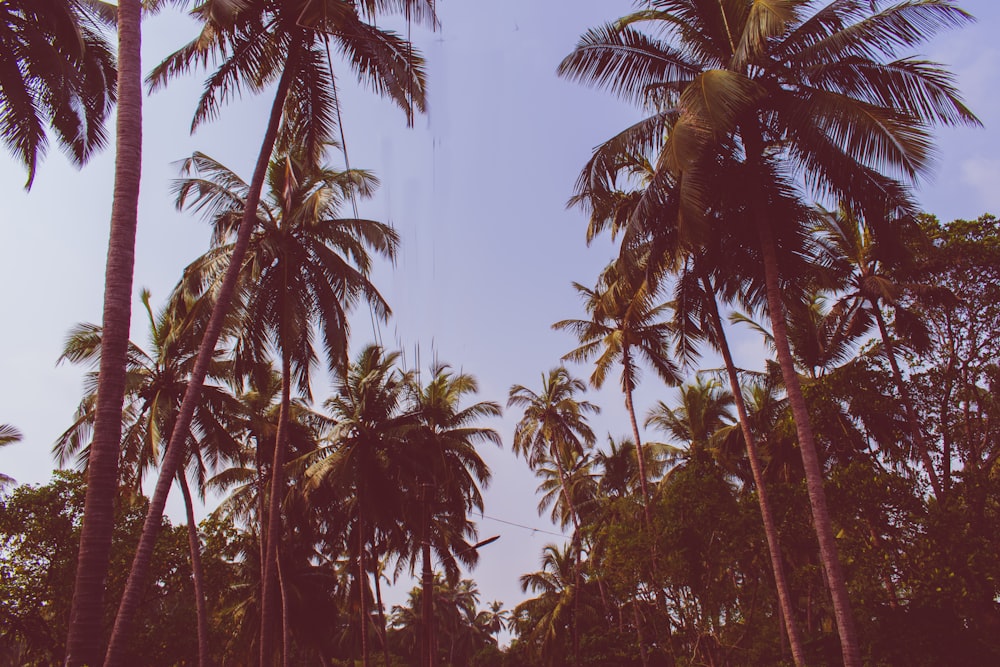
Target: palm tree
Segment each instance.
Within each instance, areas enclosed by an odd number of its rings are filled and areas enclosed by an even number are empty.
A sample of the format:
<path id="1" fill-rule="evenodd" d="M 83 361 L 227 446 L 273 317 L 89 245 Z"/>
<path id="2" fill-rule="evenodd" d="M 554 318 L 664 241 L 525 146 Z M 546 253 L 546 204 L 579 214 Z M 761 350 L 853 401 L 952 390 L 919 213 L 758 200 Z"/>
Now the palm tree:
<path id="1" fill-rule="evenodd" d="M 479 553 L 464 538 L 476 536 L 474 527 L 468 519 L 468 512 L 474 509 L 484 511 L 480 488 L 489 484 L 490 471 L 476 450 L 476 444 L 488 442 L 501 447 L 501 438 L 494 429 L 477 425 L 483 418 L 502 416 L 501 406 L 494 402 L 485 401 L 462 407 L 464 396 L 478 393 L 478 383 L 470 374 L 453 372 L 447 364 L 435 363 L 431 369 L 431 378 L 425 386 L 415 383 L 411 384 L 411 409 L 418 417 L 419 427 L 410 437 L 420 453 L 415 482 L 419 483 L 423 500 L 422 536 L 420 550 L 423 566 L 423 606 L 425 639 L 423 649 L 429 667 L 436 663 L 432 550 L 436 550 L 450 581 L 458 579 L 457 558 L 473 566 Z M 409 554 L 410 562 L 414 564 L 418 555 L 414 547 Z"/>
<path id="2" fill-rule="evenodd" d="M 268 636 L 273 621 L 270 604 L 277 582 L 276 558 L 281 528 L 280 517 L 292 381 L 303 395 L 309 396 L 310 368 L 317 357 L 312 344 L 312 327 L 318 323 L 331 373 L 344 365 L 349 331 L 348 311 L 360 301 L 368 303 L 377 317 L 386 318 L 389 308 L 367 277 L 371 266 L 370 250 L 392 259 L 398 243 L 398 235 L 386 225 L 370 220 L 337 218 L 338 209 L 356 192 L 367 197 L 377 182 L 365 172 L 312 168 L 297 157 L 283 156 L 271 162 L 268 197 L 258 206 L 258 226 L 243 261 L 233 317 L 242 324 L 234 343 L 234 372 L 239 376 L 249 376 L 264 365 L 272 344 L 280 351 L 281 403 L 271 475 L 271 493 L 265 534 L 267 549 L 263 584 L 261 650 L 269 648 Z M 224 166 L 198 153 L 184 167 L 190 176 L 177 182 L 178 206 L 209 212 L 214 228 L 214 248 L 186 269 L 181 288 L 214 301 L 234 251 L 231 242 L 248 196 L 247 185 Z"/>
<path id="3" fill-rule="evenodd" d="M 329 446 L 317 451 L 303 477 L 303 493 L 313 507 L 339 507 L 339 513 L 323 512 L 327 522 L 342 525 L 355 567 L 356 588 L 358 592 L 359 626 L 363 660 L 368 661 L 368 625 L 367 578 L 370 568 L 366 556 L 370 546 L 380 539 L 391 544 L 403 542 L 400 525 L 412 486 L 401 469 L 412 464 L 416 456 L 405 438 L 417 429 L 417 415 L 404 409 L 404 399 L 412 378 L 396 369 L 399 353 L 385 353 L 375 344 L 364 348 L 337 381 L 335 394 L 325 403 L 335 422 Z"/>
<path id="4" fill-rule="evenodd" d="M 409 18 L 434 24 L 433 0 L 403 0 L 397 3 L 359 2 L 352 0 L 293 1 L 259 0 L 236 4 L 223 0 L 205 0 L 193 12 L 204 24 L 202 34 L 155 69 L 152 76 L 154 87 L 162 84 L 170 77 L 215 60 L 222 65 L 208 81 L 195 113 L 194 126 L 216 115 L 222 103 L 245 88 L 257 92 L 277 81 L 275 95 L 233 246 L 230 268 L 220 285 L 189 386 L 178 419 L 178 432 L 185 432 L 193 414 L 209 362 L 229 310 L 251 236 L 255 230 L 258 205 L 274 147 L 299 146 L 312 163 L 318 163 L 324 146 L 332 136 L 335 108 L 332 66 L 323 47 L 333 42 L 362 81 L 369 83 L 379 93 L 390 97 L 410 114 L 414 108 L 424 110 L 425 91 L 421 57 L 401 38 L 372 24 L 378 11 L 403 9 Z M 150 503 L 148 515 L 116 621 L 122 629 L 113 631 L 109 664 L 120 664 L 122 647 L 152 552 L 173 475 L 181 463 L 180 445 L 169 450 Z M 138 159 L 131 162 L 133 173 L 138 176 Z M 284 119 L 284 131 L 279 138 L 279 127 Z M 125 0 L 129 7 L 138 0 Z"/>
<path id="5" fill-rule="evenodd" d="M 913 400 L 900 368 L 894 343 L 882 311 L 883 303 L 895 309 L 899 320 L 911 321 L 915 319 L 898 301 L 904 293 L 927 293 L 928 287 L 894 280 L 888 263 L 884 261 L 873 232 L 862 217 L 842 209 L 836 212 L 822 210 L 816 230 L 827 260 L 844 264 L 851 269 L 850 286 L 841 301 L 847 303 L 868 304 L 877 324 L 896 388 L 902 400 L 912 440 L 936 497 L 942 498 L 942 487 L 929 453 L 929 447 L 917 417 Z"/>
<path id="6" fill-rule="evenodd" d="M 538 596 L 521 602 L 513 611 L 514 624 L 518 629 L 518 635 L 538 649 L 546 665 L 558 664 L 558 653 L 565 648 L 559 645 L 560 639 L 564 637 L 569 626 L 578 626 L 580 618 L 580 599 L 583 595 L 575 545 L 568 545 L 562 549 L 551 544 L 544 546 L 541 562 L 542 570 L 522 575 L 520 581 L 522 590 L 536 592 Z M 576 653 L 569 662 L 580 659 Z"/>
<path id="7" fill-rule="evenodd" d="M 261 534 L 267 512 L 265 505 L 270 495 L 271 469 L 280 413 L 281 377 L 273 370 L 254 380 L 260 384 L 238 395 L 246 427 L 242 430 L 242 465 L 232 465 L 208 480 L 205 484 L 214 491 L 227 496 L 212 514 L 231 524 L 247 526 L 256 548 L 253 560 L 257 570 L 246 587 L 252 589 L 244 599 L 240 641 L 247 649 L 246 656 L 259 652 L 260 610 L 266 544 Z M 316 537 L 307 514 L 310 508 L 304 506 L 291 492 L 283 505 L 287 534 L 279 546 L 279 586 L 281 594 L 283 642 L 287 657 L 294 638 L 296 647 L 316 646 L 315 637 L 309 637 L 308 625 L 295 624 L 311 614 L 301 607 L 323 596 L 322 591 L 302 591 L 310 578 L 324 581 L 331 576 L 328 559 L 314 567 L 311 558 L 315 551 Z M 287 435 L 290 475 L 295 476 L 295 461 L 314 454 L 328 435 L 332 426 L 330 419 L 312 410 L 302 400 L 294 399 L 289 406 Z"/>
<path id="8" fill-rule="evenodd" d="M 155 318 L 149 302 L 149 291 L 143 290 L 142 301 L 149 319 L 152 353 L 130 343 L 127 387 L 122 419 L 124 429 L 121 450 L 122 487 L 141 494 L 141 484 L 146 472 L 156 467 L 169 440 L 198 345 L 197 321 L 186 318 L 178 308 L 167 308 Z M 219 385 L 207 385 L 185 443 L 189 466 L 204 497 L 205 473 L 223 463 L 240 460 L 240 445 L 233 437 L 243 429 L 240 403 Z M 186 470 L 177 474 L 177 482 L 182 491 L 187 519 L 198 625 L 199 664 L 203 667 L 211 662 L 208 641 L 208 614 L 205 604 L 200 542 Z M 88 441 L 94 424 L 95 391 L 91 391 L 81 402 L 74 424 L 59 437 L 54 448 L 60 467 L 75 454 L 79 466 L 87 471 L 92 448 Z M 71 330 L 61 360 L 96 366 L 100 362 L 102 330 L 94 325 L 82 324 Z M 217 361 L 211 375 L 217 379 L 228 372 L 227 365 Z M 93 388 L 97 379 L 92 374 L 87 383 Z"/>
<path id="9" fill-rule="evenodd" d="M 22 439 L 22 435 L 18 429 L 8 424 L 0 424 L 0 447 L 6 446 L 18 442 Z M 7 485 L 15 483 L 15 479 L 0 472 L 0 491 Z"/>
<path id="10" fill-rule="evenodd" d="M 509 393 L 508 407 L 524 407 L 524 413 L 515 428 L 513 443 L 513 452 L 524 457 L 533 470 L 547 461 L 553 462 L 556 467 L 564 500 L 568 508 L 577 534 L 580 529 L 580 515 L 567 488 L 567 468 L 570 463 L 582 456 L 587 448 L 593 446 L 596 437 L 586 421 L 586 415 L 599 412 L 598 406 L 586 401 L 578 401 L 575 396 L 586 389 L 581 380 L 572 377 L 564 367 L 556 367 L 542 377 L 542 393 L 538 394 L 520 384 L 512 386 Z"/>
<path id="11" fill-rule="evenodd" d="M 792 184 L 802 181 L 819 195 L 834 197 L 856 210 L 913 210 L 906 184 L 927 170 L 933 123 L 978 125 L 978 121 L 961 102 L 947 72 L 935 64 L 908 58 L 894 59 L 898 51 L 924 41 L 938 29 L 966 22 L 969 16 L 946 0 L 912 0 L 885 6 L 883 2 L 854 0 L 752 3 L 741 0 L 655 0 L 646 8 L 586 34 L 560 68 L 561 74 L 606 87 L 623 97 L 646 102 L 655 112 L 598 149 L 581 181 L 589 188 L 615 178 L 610 156 L 629 152 L 622 147 L 652 147 L 665 138 L 654 178 L 633 213 L 651 221 L 653 209 L 663 202 L 663 185 L 677 186 L 677 230 L 681 245 L 699 245 L 714 213 L 727 212 L 717 233 L 738 239 L 759 253 L 778 357 L 796 424 L 814 520 L 846 665 L 860 665 L 860 652 L 826 501 L 819 458 L 788 341 L 781 295 L 782 262 L 801 242 L 803 219 L 777 213 L 801 197 Z M 711 188 L 720 173 L 736 174 L 719 202 L 720 188 Z M 650 22 L 663 38 L 648 36 L 635 26 Z"/>
<path id="12" fill-rule="evenodd" d="M 46 125 L 50 125 L 60 145 L 77 166 L 82 165 L 107 142 L 105 123 L 115 98 L 115 58 L 101 26 L 114 16 L 114 8 L 99 2 L 84 0 L 8 0 L 0 4 L 0 44 L 0 136 L 7 147 L 27 168 L 28 178 L 25 188 L 30 189 L 34 179 L 38 160 L 44 155 L 47 145 Z"/>
<path id="13" fill-rule="evenodd" d="M 504 609 L 503 601 L 494 601 L 489 604 L 487 609 L 480 612 L 477 616 L 477 624 L 485 629 L 495 637 L 495 641 L 499 644 L 499 633 L 509 626 L 511 615 L 511 611 Z"/>
<path id="14" fill-rule="evenodd" d="M 651 409 L 646 421 L 646 426 L 654 426 L 668 433 L 673 439 L 683 442 L 692 450 L 709 451 L 713 437 L 725 426 L 732 422 L 730 407 L 733 402 L 733 396 L 727 391 L 723 390 L 717 381 L 697 377 L 695 382 L 682 387 L 680 393 L 681 402 L 677 408 L 671 408 L 661 401 Z"/>
<path id="15" fill-rule="evenodd" d="M 142 84 L 140 42 L 141 0 L 119 0 L 117 13 L 118 49 L 116 137 L 116 157 L 102 324 L 102 348 L 95 411 L 96 416 L 77 567 L 67 640 L 66 666 L 71 667 L 99 664 L 104 638 L 101 623 L 114 520 L 114 503 L 118 480 L 118 449 L 121 439 L 121 414 L 125 392 L 138 202 L 140 184 L 142 121 Z M 177 459 L 164 479 L 164 497 L 172 482 L 182 459 L 182 439 L 188 428 L 190 416 L 179 427 L 175 450 Z M 205 371 L 215 345 L 214 340 L 205 351 Z M 157 512 L 155 524 L 158 530 L 163 508 Z M 147 559 L 153 554 L 150 546 Z M 188 413 L 193 415 L 193 403 Z"/>
<path id="16" fill-rule="evenodd" d="M 564 529 L 570 525 L 586 527 L 589 522 L 598 491 L 593 469 L 595 461 L 588 451 L 580 455 L 572 453 L 560 463 L 551 458 L 541 462 L 535 466 L 535 476 L 542 479 L 535 492 L 540 495 L 538 506 L 539 517 L 550 508 L 550 520 Z"/>
<path id="17" fill-rule="evenodd" d="M 574 282 L 574 287 L 584 299 L 590 320 L 563 320 L 552 325 L 557 330 L 571 329 L 583 344 L 564 356 L 563 360 L 586 361 L 598 355 L 595 370 L 590 379 L 591 385 L 600 389 L 613 363 L 620 363 L 622 367 L 621 382 L 634 439 L 646 528 L 652 530 L 649 506 L 650 499 L 643 447 L 634 408 L 633 395 L 640 374 L 635 357 L 643 358 L 666 383 L 674 385 L 679 382 L 677 368 L 669 358 L 670 323 L 657 320 L 670 307 L 666 304 L 656 304 L 653 291 L 643 275 L 636 271 L 631 275 L 624 263 L 615 260 L 603 271 L 596 288 L 590 289 Z"/>
<path id="18" fill-rule="evenodd" d="M 694 302 L 706 320 L 704 328 L 707 332 L 705 336 L 722 355 L 732 396 L 739 420 L 739 431 L 742 436 L 761 512 L 778 602 L 778 606 L 794 662 L 797 667 L 807 664 L 803 642 L 792 604 L 792 594 L 787 580 L 778 529 L 765 480 L 765 470 L 761 460 L 758 433 L 773 433 L 773 429 L 754 428 L 746 400 L 719 311 L 718 301 L 710 276 L 699 268 L 694 271 L 684 272 L 677 281 L 682 284 L 692 275 L 696 274 L 692 291 L 696 293 L 688 303 Z M 772 393 L 764 393 L 762 397 L 773 398 Z M 698 267 L 698 259 L 693 262 Z"/>
<path id="19" fill-rule="evenodd" d="M 538 394 L 520 384 L 512 386 L 509 393 L 508 407 L 516 406 L 525 408 L 522 417 L 516 425 L 512 447 L 515 455 L 523 455 L 531 468 L 536 469 L 546 462 L 554 463 L 558 477 L 562 496 L 574 526 L 573 539 L 573 551 L 577 557 L 576 570 L 577 586 L 580 582 L 581 526 L 581 515 L 569 488 L 569 468 L 595 443 L 595 436 L 586 421 L 586 414 L 599 412 L 598 406 L 575 398 L 576 394 L 585 390 L 585 384 L 580 380 L 572 377 L 564 367 L 556 367 L 542 378 L 542 393 Z M 573 623 L 573 658 L 579 657 L 579 642 L 578 625 Z"/>

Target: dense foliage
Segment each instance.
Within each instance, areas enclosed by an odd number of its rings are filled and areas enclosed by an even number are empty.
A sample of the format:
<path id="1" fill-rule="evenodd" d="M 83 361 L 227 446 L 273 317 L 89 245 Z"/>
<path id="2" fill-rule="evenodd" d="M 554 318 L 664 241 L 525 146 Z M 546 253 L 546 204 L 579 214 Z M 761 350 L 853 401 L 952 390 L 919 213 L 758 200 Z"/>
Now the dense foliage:
<path id="1" fill-rule="evenodd" d="M 374 325 L 391 314 L 372 277 L 376 259 L 393 260 L 402 241 L 389 225 L 345 213 L 379 184 L 367 171 L 327 166 L 339 120 L 329 34 L 357 75 L 411 114 L 425 105 L 423 62 L 406 40 L 374 23 L 387 10 L 435 26 L 434 2 L 205 1 L 193 10 L 204 31 L 153 72 L 155 86 L 218 57 L 194 120 L 208 120 L 237 92 L 278 85 L 252 181 L 200 153 L 185 161 L 175 204 L 201 215 L 214 227 L 211 248 L 190 264 L 159 311 L 143 291 L 151 344 L 108 347 L 112 326 L 80 325 L 70 333 L 62 360 L 102 369 L 90 374 L 78 412 L 54 448 L 61 469 L 47 486 L 16 486 L 0 473 L 0 663 L 29 665 L 82 664 L 109 645 L 108 664 L 473 666 L 1000 665 L 1000 223 L 994 216 L 948 222 L 917 213 L 909 186 L 927 165 L 933 124 L 977 124 L 943 68 L 896 53 L 969 16 L 945 0 L 768 0 L 653 0 L 622 20 L 588 31 L 559 72 L 637 102 L 648 116 L 594 150 L 572 199 L 589 213 L 588 239 L 609 230 L 620 245 L 593 289 L 574 282 L 586 313 L 553 324 L 579 338 L 561 361 L 581 364 L 595 389 L 618 370 L 628 419 L 605 438 L 590 423 L 600 410 L 573 369 L 557 364 L 534 388 L 516 383 L 507 396 L 513 450 L 539 478 L 538 505 L 569 537 L 542 550 L 538 569 L 519 578 L 525 598 L 508 611 L 499 600 L 483 606 L 475 582 L 462 576 L 477 563 L 480 534 L 470 515 L 484 510 L 483 489 L 492 481 L 481 448 L 503 444 L 491 421 L 503 415 L 500 402 L 478 399 L 478 380 L 437 360 L 423 375 L 397 352 L 351 340 L 351 316 L 364 307 Z M 99 2 L 46 0 L 62 13 L 32 31 L 26 2 L 0 2 L 1 37 L 16 77 L 0 76 L 0 135 L 32 176 L 48 122 L 79 162 L 103 143 L 102 121 L 114 92 Z M 736 368 L 726 336 L 760 336 L 774 355 L 755 369 Z M 98 507 L 114 507 L 108 559 L 86 542 Z M 421 580 L 404 604 L 386 608 L 382 586 L 419 571 Z M 665 397 L 643 416 L 634 402 L 645 366 Z M 185 498 L 186 527 L 161 519 L 166 495 L 175 482 Z M 192 491 L 224 498 L 197 526 Z M 38 104 L 18 106 L 14 79 L 33 80 Z M 724 370 L 698 369 L 710 349 L 722 355 Z M 0 423 L 0 447 L 22 438 L 14 427 Z M 145 474 L 161 475 L 150 501 L 141 495 Z M 100 497 L 100 476 L 116 481 L 116 497 Z M 99 608 L 90 637 L 77 616 Z M 109 366 L 125 378 L 108 399 Z M 79 586 L 86 574 L 106 596 Z M 46 90 L 65 82 L 65 98 Z"/>

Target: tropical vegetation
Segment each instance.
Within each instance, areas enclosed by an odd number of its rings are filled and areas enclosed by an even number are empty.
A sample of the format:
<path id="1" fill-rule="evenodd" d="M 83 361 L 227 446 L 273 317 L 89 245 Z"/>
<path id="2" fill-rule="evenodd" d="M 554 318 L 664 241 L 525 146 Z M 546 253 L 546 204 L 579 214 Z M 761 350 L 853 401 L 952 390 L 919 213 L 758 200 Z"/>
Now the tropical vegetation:
<path id="1" fill-rule="evenodd" d="M 387 222 L 361 217 L 357 202 L 379 197 L 377 176 L 348 162 L 334 63 L 404 110 L 407 124 L 427 105 L 424 61 L 409 41 L 409 23 L 438 27 L 432 0 L 200 0 L 189 9 L 201 31 L 148 75 L 150 92 L 195 69 L 213 66 L 194 112 L 193 130 L 245 93 L 274 94 L 250 179 L 201 152 L 184 161 L 172 186 L 175 207 L 208 222 L 212 239 L 158 306 L 141 291 L 149 343 L 129 339 L 141 141 L 140 15 L 164 3 L 120 0 L 116 10 L 97 0 L 0 1 L 0 135 L 32 183 L 49 131 L 80 165 L 105 143 L 104 120 L 117 102 L 115 181 L 103 320 L 69 330 L 61 361 L 87 367 L 82 398 L 52 450 L 59 469 L 47 485 L 22 485 L 0 472 L 0 663 L 26 665 L 361 665 L 480 666 L 992 665 L 1000 663 L 1000 281 L 1000 221 L 994 215 L 946 222 L 919 210 L 913 188 L 929 166 L 935 125 L 977 125 L 946 68 L 909 53 L 936 32 L 972 18 L 947 0 L 652 0 L 586 33 L 558 67 L 558 74 L 637 104 L 643 118 L 594 149 L 571 193 L 589 244 L 607 231 L 614 251 L 599 275 L 572 284 L 584 308 L 552 326 L 575 337 L 547 371 L 507 390 L 505 409 L 472 372 L 437 358 L 425 367 L 380 339 L 393 311 L 379 284 L 408 240 Z M 483 532 L 492 456 L 520 457 L 538 480 L 537 509 L 556 529 L 509 602 L 484 600 L 473 574 L 482 549 L 498 539 Z M 733 357 L 733 338 L 759 341 L 764 357 L 745 369 Z M 167 495 L 176 483 L 184 503 L 184 527 L 164 517 Z M 14 425 L 0 422 L 0 447 L 26 439 Z M 406 38 L 379 23 L 387 13 L 403 16 Z M 357 336 L 359 317 L 372 323 L 374 342 Z M 596 392 L 617 374 L 621 394 Z M 108 44 L 117 31 L 117 64 Z"/>

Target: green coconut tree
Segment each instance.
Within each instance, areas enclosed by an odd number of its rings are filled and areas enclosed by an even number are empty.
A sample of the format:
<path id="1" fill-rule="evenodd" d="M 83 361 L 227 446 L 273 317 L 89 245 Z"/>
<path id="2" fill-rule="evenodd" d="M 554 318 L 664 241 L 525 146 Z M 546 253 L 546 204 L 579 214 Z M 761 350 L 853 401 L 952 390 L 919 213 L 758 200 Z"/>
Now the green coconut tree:
<path id="1" fill-rule="evenodd" d="M 609 25 L 590 30 L 560 66 L 560 73 L 646 105 L 653 113 L 597 149 L 581 181 L 582 190 L 600 188 L 619 171 L 615 157 L 651 148 L 659 151 L 654 177 L 631 214 L 652 221 L 666 186 L 677 187 L 677 214 L 664 220 L 677 227 L 678 247 L 697 247 L 712 235 L 728 235 L 758 253 L 779 363 L 795 420 L 812 511 L 846 666 L 862 664 L 849 598 L 826 502 L 820 460 L 788 340 L 782 296 L 783 263 L 798 247 L 806 220 L 776 214 L 779 207 L 802 198 L 796 183 L 860 210 L 913 210 L 907 186 L 930 166 L 931 128 L 934 123 L 975 125 L 979 122 L 960 100 L 949 74 L 937 64 L 897 55 L 943 28 L 963 24 L 970 16 L 945 0 L 914 0 L 895 3 L 861 0 L 751 2 L 747 0 L 653 0 L 648 6 Z M 717 176 L 728 174 L 725 188 Z M 730 214 L 717 220 L 720 209 Z"/>
<path id="2" fill-rule="evenodd" d="M 431 24 L 435 22 L 432 0 L 404 0 L 398 3 L 356 2 L 352 0 L 297 0 L 290 2 L 268 0 L 234 3 L 224 0 L 207 0 L 194 7 L 194 16 L 204 25 L 200 35 L 157 67 L 150 78 L 156 88 L 172 77 L 215 61 L 221 65 L 209 79 L 196 109 L 193 126 L 215 117 L 223 104 L 245 90 L 258 93 L 276 82 L 272 106 L 243 208 L 244 215 L 235 231 L 230 268 L 220 285 L 178 421 L 179 432 L 184 432 L 194 413 L 212 352 L 225 324 L 247 250 L 257 222 L 258 205 L 275 146 L 301 150 L 311 163 L 318 163 L 334 132 L 335 116 L 334 74 L 327 46 L 337 49 L 360 80 L 400 105 L 410 118 L 415 110 L 424 110 L 425 92 L 422 59 L 403 38 L 373 25 L 376 16 L 387 11 L 404 10 L 411 19 Z M 119 609 L 107 659 L 111 665 L 121 664 L 123 647 L 152 551 L 173 475 L 181 463 L 180 447 L 174 447 L 163 462 L 163 473 L 152 495 L 148 518 Z M 265 637 L 262 648 L 270 649 Z M 137 159 L 132 168 L 138 174 Z"/>

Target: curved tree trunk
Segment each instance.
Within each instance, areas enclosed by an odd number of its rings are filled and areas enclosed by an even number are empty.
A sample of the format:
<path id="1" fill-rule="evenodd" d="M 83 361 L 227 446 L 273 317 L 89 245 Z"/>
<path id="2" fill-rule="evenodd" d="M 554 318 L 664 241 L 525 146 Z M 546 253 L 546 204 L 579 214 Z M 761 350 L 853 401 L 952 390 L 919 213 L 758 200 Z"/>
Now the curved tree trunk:
<path id="1" fill-rule="evenodd" d="M 643 504 L 643 509 L 646 532 L 650 541 L 650 562 L 655 576 L 657 568 L 657 544 L 654 538 L 650 506 L 650 495 L 648 491 L 644 452 L 639 432 L 634 408 L 632 387 L 627 385 L 624 390 L 626 405 L 635 442 L 637 463 Z M 626 343 L 623 347 L 623 365 L 627 368 L 631 367 L 630 350 Z M 666 601 L 658 588 L 657 597 L 657 602 L 666 617 Z M 643 663 L 645 667 L 645 653 L 644 648 L 640 646 L 643 657 Z"/>
<path id="2" fill-rule="evenodd" d="M 118 102 L 116 126 L 116 158 L 108 253 L 107 257 L 100 360 L 95 422 L 88 466 L 84 514 L 68 633 L 65 664 L 71 667 L 100 664 L 104 640 L 104 600 L 114 521 L 114 505 L 118 484 L 118 467 L 130 321 L 142 145 L 141 5 L 139 0 L 120 0 L 118 4 Z"/>
<path id="3" fill-rule="evenodd" d="M 289 46 L 289 58 L 277 88 L 265 135 L 255 168 L 232 256 L 198 352 L 197 357 L 162 465 L 143 528 L 142 534 L 116 618 L 105 663 L 106 667 L 124 665 L 124 647 L 131 629 L 131 623 L 136 613 L 162 519 L 163 511 L 172 481 L 185 457 L 186 449 L 183 434 L 188 432 L 207 372 L 211 360 L 234 294 L 239 273 L 256 221 L 256 212 L 270 157 L 277 134 L 288 89 L 297 67 L 298 52 L 301 47 L 301 36 L 298 41 Z M 131 0 L 125 0 L 124 4 L 132 4 Z"/>
<path id="4" fill-rule="evenodd" d="M 181 489 L 184 501 L 188 527 L 189 548 L 192 566 L 192 575 L 196 606 L 199 667 L 208 667 L 211 663 L 211 655 L 209 649 L 209 635 L 208 618 L 204 585 L 204 577 L 201 556 L 201 546 L 197 523 L 194 516 L 193 502 L 186 476 L 182 473 L 177 478 Z"/>
<path id="5" fill-rule="evenodd" d="M 937 499 L 942 499 L 943 495 L 940 480 L 930 458 L 928 447 L 921 428 L 918 421 L 913 401 L 903 377 L 896 357 L 894 345 L 890 336 L 880 308 L 877 302 L 869 300 L 873 307 L 882 340 L 891 368 L 897 389 L 903 401 L 912 437 L 922 464 L 927 472 L 932 488 Z"/>
<path id="6" fill-rule="evenodd" d="M 786 579 L 777 526 L 769 501 L 755 436 L 750 428 L 749 417 L 734 363 L 720 316 L 713 286 L 705 273 L 701 271 L 700 280 L 706 293 L 709 315 L 716 332 L 719 350 L 722 354 L 740 422 L 759 502 L 779 604 L 779 609 L 790 646 L 795 666 L 801 667 L 806 664 L 802 640 L 793 612 L 790 588 Z"/>
<path id="7" fill-rule="evenodd" d="M 845 667 L 861 667 L 860 651 L 844 573 L 839 557 L 826 499 L 822 466 L 810 422 L 808 410 L 795 368 L 788 337 L 778 275 L 778 262 L 773 234 L 765 213 L 757 211 L 756 220 L 764 268 L 767 302 L 777 356 L 796 427 L 814 526 L 818 541 L 824 571 L 833 602 L 834 613 L 840 640 Z"/>
<path id="8" fill-rule="evenodd" d="M 285 572 L 285 561 L 281 554 L 280 548 L 277 554 L 277 572 L 278 586 L 280 590 L 281 606 L 281 616 L 282 638 L 281 648 L 282 662 L 283 667 L 290 667 L 291 663 L 291 658 L 290 653 L 292 646 L 290 614 L 290 606 L 288 584 Z"/>
<path id="9" fill-rule="evenodd" d="M 626 407 L 628 412 L 633 435 L 635 442 L 640 485 L 642 495 L 644 516 L 647 531 L 652 538 L 652 524 L 650 510 L 650 496 L 648 490 L 643 448 L 636 419 L 633 401 L 633 391 L 631 386 L 626 386 L 624 390 Z M 631 365 L 629 345 L 625 345 L 623 351 L 623 363 L 627 369 Z M 653 561 L 655 569 L 655 547 L 654 545 Z"/>
<path id="10" fill-rule="evenodd" d="M 380 636 L 383 652 L 383 658 L 386 666 L 391 666 L 390 654 L 387 637 L 387 623 L 381 589 L 381 563 L 379 554 L 376 552 L 373 556 L 376 562 L 373 574 L 375 595 L 381 631 Z"/>
<path id="11" fill-rule="evenodd" d="M 280 596 L 278 577 L 278 546 L 282 533 L 282 501 L 284 494 L 284 470 L 290 418 L 291 363 L 291 351 L 282 341 L 282 363 L 281 396 L 278 422 L 271 473 L 270 493 L 267 514 L 267 528 L 264 534 L 266 548 L 263 568 L 264 576 L 261 587 L 260 652 L 260 666 L 265 667 L 271 663 L 274 651 L 274 642 L 275 618 Z M 279 322 L 279 330 L 285 328 Z"/>

